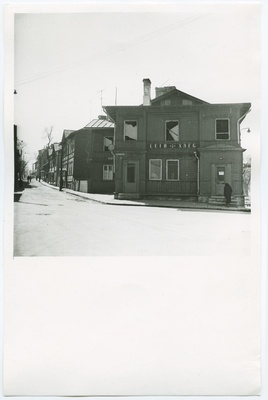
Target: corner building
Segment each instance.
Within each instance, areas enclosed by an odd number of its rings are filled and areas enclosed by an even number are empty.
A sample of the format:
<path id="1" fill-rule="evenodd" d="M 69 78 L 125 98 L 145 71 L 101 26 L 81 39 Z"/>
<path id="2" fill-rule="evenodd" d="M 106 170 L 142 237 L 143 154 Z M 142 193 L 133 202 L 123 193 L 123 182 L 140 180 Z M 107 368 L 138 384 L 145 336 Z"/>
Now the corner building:
<path id="1" fill-rule="evenodd" d="M 211 104 L 180 91 L 173 86 L 169 87 L 156 88 L 156 97 L 151 100 L 151 83 L 149 79 L 143 79 L 143 104 L 139 106 L 107 106 L 103 108 L 115 124 L 114 150 L 115 168 L 115 197 L 120 198 L 171 197 L 203 202 L 213 202 L 223 200 L 223 189 L 225 183 L 229 183 L 233 190 L 233 201 L 238 205 L 244 205 L 242 169 L 243 165 L 243 149 L 241 145 L 240 125 L 250 110 L 251 103 L 227 104 Z"/>

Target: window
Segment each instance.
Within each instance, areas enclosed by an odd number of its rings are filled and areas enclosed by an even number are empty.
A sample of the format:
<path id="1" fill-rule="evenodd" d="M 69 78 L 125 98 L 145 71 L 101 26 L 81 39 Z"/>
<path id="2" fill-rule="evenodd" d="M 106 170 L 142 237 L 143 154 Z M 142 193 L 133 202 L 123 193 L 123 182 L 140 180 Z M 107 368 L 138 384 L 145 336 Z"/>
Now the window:
<path id="1" fill-rule="evenodd" d="M 166 163 L 166 179 L 169 180 L 179 180 L 179 160 L 167 160 Z"/>
<path id="2" fill-rule="evenodd" d="M 69 144 L 68 148 L 69 146 L 69 154 L 73 152 L 74 152 L 74 141 L 70 141 Z"/>
<path id="3" fill-rule="evenodd" d="M 229 123 L 229 119 L 216 119 L 216 139 L 219 140 L 226 140 L 230 139 Z"/>
<path id="4" fill-rule="evenodd" d="M 124 124 L 124 140 L 129 141 L 127 140 L 132 140 L 137 141 L 137 121 L 125 121 Z"/>
<path id="5" fill-rule="evenodd" d="M 113 165 L 103 165 L 103 180 L 113 180 Z"/>
<path id="6" fill-rule="evenodd" d="M 186 105 L 191 106 L 193 104 L 191 100 L 183 99 L 182 101 L 182 105 Z"/>
<path id="7" fill-rule="evenodd" d="M 224 183 L 225 181 L 225 167 L 217 167 L 217 183 Z"/>
<path id="8" fill-rule="evenodd" d="M 179 141 L 179 122 L 177 121 L 166 121 L 166 141 Z"/>
<path id="9" fill-rule="evenodd" d="M 149 180 L 161 180 L 162 178 L 162 160 L 160 159 L 150 159 L 149 162 Z"/>
<path id="10" fill-rule="evenodd" d="M 68 175 L 72 175 L 73 173 L 73 162 L 70 162 L 68 166 Z"/>
<path id="11" fill-rule="evenodd" d="M 110 145 L 113 145 L 113 137 L 111 136 L 112 137 L 108 136 L 110 137 L 104 137 L 104 141 L 103 145 L 104 151 L 110 151 L 109 148 Z"/>
<path id="12" fill-rule="evenodd" d="M 170 106 L 171 104 L 171 100 L 167 99 L 169 100 L 162 100 L 161 102 L 161 106 Z"/>

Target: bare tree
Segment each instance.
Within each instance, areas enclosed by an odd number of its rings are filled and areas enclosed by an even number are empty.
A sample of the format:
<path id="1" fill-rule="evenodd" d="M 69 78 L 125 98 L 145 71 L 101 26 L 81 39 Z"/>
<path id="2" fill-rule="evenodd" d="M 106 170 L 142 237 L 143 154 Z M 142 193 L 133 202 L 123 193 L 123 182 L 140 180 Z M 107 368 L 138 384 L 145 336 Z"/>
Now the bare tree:
<path id="1" fill-rule="evenodd" d="M 53 139 L 53 135 L 52 137 L 54 127 L 52 126 L 48 127 L 46 127 L 43 132 L 43 139 L 47 140 L 47 146 L 45 147 L 49 147 L 51 144 Z"/>
<path id="2" fill-rule="evenodd" d="M 244 193 L 246 197 L 248 197 L 250 196 L 251 178 L 251 158 L 252 157 L 248 156 L 247 157 L 243 164 L 243 181 Z"/>

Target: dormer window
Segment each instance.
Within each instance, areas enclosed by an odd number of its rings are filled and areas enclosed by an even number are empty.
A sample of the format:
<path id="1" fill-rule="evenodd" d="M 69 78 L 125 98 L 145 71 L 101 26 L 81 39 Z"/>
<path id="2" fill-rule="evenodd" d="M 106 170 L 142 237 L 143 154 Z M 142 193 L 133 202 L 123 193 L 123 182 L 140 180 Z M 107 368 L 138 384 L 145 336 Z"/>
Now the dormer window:
<path id="1" fill-rule="evenodd" d="M 124 140 L 127 141 L 132 140 L 137 141 L 137 121 L 131 120 L 127 120 L 129 121 L 124 121 Z"/>
<path id="2" fill-rule="evenodd" d="M 165 133 L 165 140 L 168 141 L 179 141 L 179 124 L 178 120 L 172 120 L 170 121 L 166 121 L 166 123 L 165 128 L 166 126 Z"/>
<path id="3" fill-rule="evenodd" d="M 230 128 L 229 119 L 216 119 L 215 123 L 215 127 L 216 133 L 215 132 L 216 138 L 216 140 L 229 140 L 230 138 Z"/>

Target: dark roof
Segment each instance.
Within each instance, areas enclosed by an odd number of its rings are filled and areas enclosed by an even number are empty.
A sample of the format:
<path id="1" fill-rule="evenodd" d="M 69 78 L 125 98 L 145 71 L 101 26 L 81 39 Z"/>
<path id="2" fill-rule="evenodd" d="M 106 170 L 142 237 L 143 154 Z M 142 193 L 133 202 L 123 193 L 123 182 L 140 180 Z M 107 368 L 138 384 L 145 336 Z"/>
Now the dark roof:
<path id="1" fill-rule="evenodd" d="M 175 86 L 174 89 L 168 91 L 162 95 L 154 98 L 151 101 L 152 106 L 154 103 L 162 100 L 166 98 L 170 97 L 171 94 L 177 93 L 178 95 L 182 95 L 189 99 L 196 101 L 203 104 L 211 104 L 205 101 L 190 95 L 177 89 Z"/>

